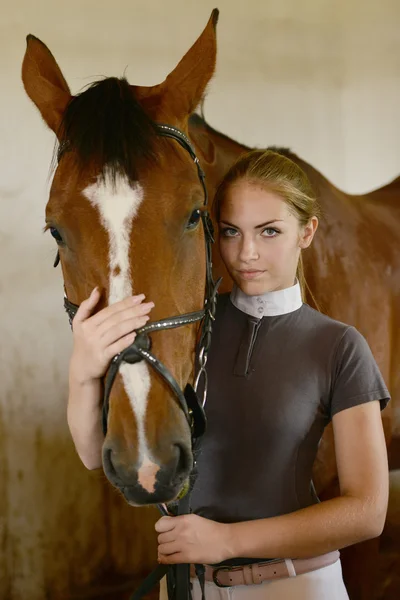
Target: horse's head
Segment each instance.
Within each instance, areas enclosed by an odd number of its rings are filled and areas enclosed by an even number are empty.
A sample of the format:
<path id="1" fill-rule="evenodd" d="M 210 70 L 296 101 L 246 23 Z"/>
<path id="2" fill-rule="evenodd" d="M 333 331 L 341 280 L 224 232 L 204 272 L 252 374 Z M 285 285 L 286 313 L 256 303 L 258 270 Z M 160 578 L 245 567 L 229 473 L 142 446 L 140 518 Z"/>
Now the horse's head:
<path id="1" fill-rule="evenodd" d="M 134 294 L 145 293 L 147 299 L 155 302 L 151 320 L 157 320 L 202 309 L 204 300 L 205 268 L 204 231 L 200 224 L 199 211 L 203 206 L 204 194 L 195 163 L 189 152 L 174 140 L 158 136 L 155 122 L 174 126 L 188 135 L 188 117 L 201 99 L 215 68 L 216 49 L 215 28 L 219 11 L 214 11 L 202 35 L 162 84 L 151 87 L 130 86 L 124 79 L 108 78 L 96 83 L 74 98 L 55 60 L 46 46 L 35 37 L 29 35 L 22 71 L 25 90 L 38 108 L 48 126 L 56 133 L 61 148 L 46 210 L 46 222 L 57 240 L 67 298 L 77 306 L 97 284 L 102 290 L 102 307 Z M 168 385 L 144 360 L 135 364 L 122 363 L 109 397 L 108 429 L 103 448 L 103 464 L 106 475 L 131 504 L 146 504 L 173 500 L 184 486 L 193 467 L 190 430 L 185 413 Z M 152 352 L 174 376 L 181 389 L 193 376 L 197 323 L 152 334 Z"/>

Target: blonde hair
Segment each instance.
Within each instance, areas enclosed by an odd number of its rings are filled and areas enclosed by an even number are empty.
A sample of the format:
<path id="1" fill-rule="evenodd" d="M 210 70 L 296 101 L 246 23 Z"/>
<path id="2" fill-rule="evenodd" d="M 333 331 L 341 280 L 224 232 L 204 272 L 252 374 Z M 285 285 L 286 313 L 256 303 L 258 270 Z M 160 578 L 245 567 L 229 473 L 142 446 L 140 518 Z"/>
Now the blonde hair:
<path id="1" fill-rule="evenodd" d="M 291 212 L 298 219 L 300 227 L 307 225 L 313 216 L 320 216 L 320 210 L 310 182 L 306 174 L 294 161 L 280 153 L 270 150 L 254 150 L 240 156 L 226 174 L 217 189 L 213 204 L 213 216 L 218 224 L 220 217 L 221 207 L 229 188 L 240 179 L 259 185 L 270 191 L 277 193 L 287 204 Z M 316 306 L 318 306 L 305 278 L 302 257 L 301 253 L 295 274 L 300 284 L 303 300 L 307 291 Z"/>

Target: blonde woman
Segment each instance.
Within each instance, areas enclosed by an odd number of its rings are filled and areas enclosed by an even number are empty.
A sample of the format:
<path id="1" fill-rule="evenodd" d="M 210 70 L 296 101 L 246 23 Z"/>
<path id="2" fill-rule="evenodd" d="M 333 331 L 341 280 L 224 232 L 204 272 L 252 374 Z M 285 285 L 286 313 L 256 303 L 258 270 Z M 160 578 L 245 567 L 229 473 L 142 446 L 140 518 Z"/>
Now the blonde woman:
<path id="1" fill-rule="evenodd" d="M 158 556 L 160 563 L 206 564 L 206 599 L 339 600 L 348 598 L 341 572 L 339 549 L 380 535 L 385 521 L 388 493 L 388 466 L 380 411 L 389 402 L 389 393 L 366 341 L 355 328 L 329 318 L 304 303 L 301 252 L 311 244 L 318 225 L 318 206 L 307 177 L 295 163 L 279 153 L 257 150 L 242 156 L 227 174 L 218 189 L 214 203 L 221 256 L 234 282 L 233 292 L 220 296 L 208 364 L 209 391 L 206 409 L 208 424 L 197 465 L 198 474 L 191 500 L 193 514 L 179 517 L 162 517 L 155 526 L 158 533 Z M 336 498 L 319 503 L 312 484 L 312 467 L 325 426 L 332 421 L 341 494 Z M 96 410 L 83 410 L 70 394 L 69 424 L 82 460 L 88 462 L 87 456 L 101 460 Z M 75 343 L 75 355 L 80 368 L 87 346 L 83 335 Z M 95 293 L 78 318 L 88 319 L 97 301 Z M 143 305 L 139 298 L 136 311 L 142 312 L 138 328 L 153 305 Z M 200 583 L 192 577 L 193 600 L 201 599 Z"/>

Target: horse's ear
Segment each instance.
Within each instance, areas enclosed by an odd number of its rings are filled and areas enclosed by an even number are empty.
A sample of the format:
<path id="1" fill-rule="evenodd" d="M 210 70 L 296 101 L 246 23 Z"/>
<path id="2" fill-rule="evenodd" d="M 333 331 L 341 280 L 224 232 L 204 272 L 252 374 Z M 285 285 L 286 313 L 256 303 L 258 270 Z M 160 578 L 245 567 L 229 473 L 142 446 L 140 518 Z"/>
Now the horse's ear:
<path id="1" fill-rule="evenodd" d="M 27 47 L 24 58 L 22 68 L 22 80 L 26 91 L 31 100 L 35 103 L 47 125 L 57 134 L 59 129 L 62 117 L 66 107 L 71 98 L 70 90 L 55 59 L 46 45 L 37 38 L 31 34 L 27 36 Z"/>
<path id="2" fill-rule="evenodd" d="M 180 124 L 186 124 L 188 118 L 202 99 L 207 85 L 214 74 L 216 59 L 216 29 L 219 13 L 218 9 L 214 9 L 204 30 L 197 40 L 162 84 L 151 87 L 132 86 L 135 97 L 139 100 L 152 116 L 162 120 L 176 121 Z"/>

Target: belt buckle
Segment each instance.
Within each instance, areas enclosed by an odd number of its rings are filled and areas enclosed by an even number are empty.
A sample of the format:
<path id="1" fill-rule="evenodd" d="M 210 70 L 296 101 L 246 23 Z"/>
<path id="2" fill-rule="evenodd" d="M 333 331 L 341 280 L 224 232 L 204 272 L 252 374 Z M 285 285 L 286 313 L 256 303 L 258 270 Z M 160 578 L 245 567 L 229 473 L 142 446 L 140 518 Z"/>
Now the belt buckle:
<path id="1" fill-rule="evenodd" d="M 218 581 L 218 579 L 217 575 L 219 571 L 229 571 L 233 570 L 233 568 L 229 566 L 222 566 L 213 570 L 213 581 L 216 586 L 220 588 L 232 587 L 230 585 L 226 585 L 222 584 Z"/>

